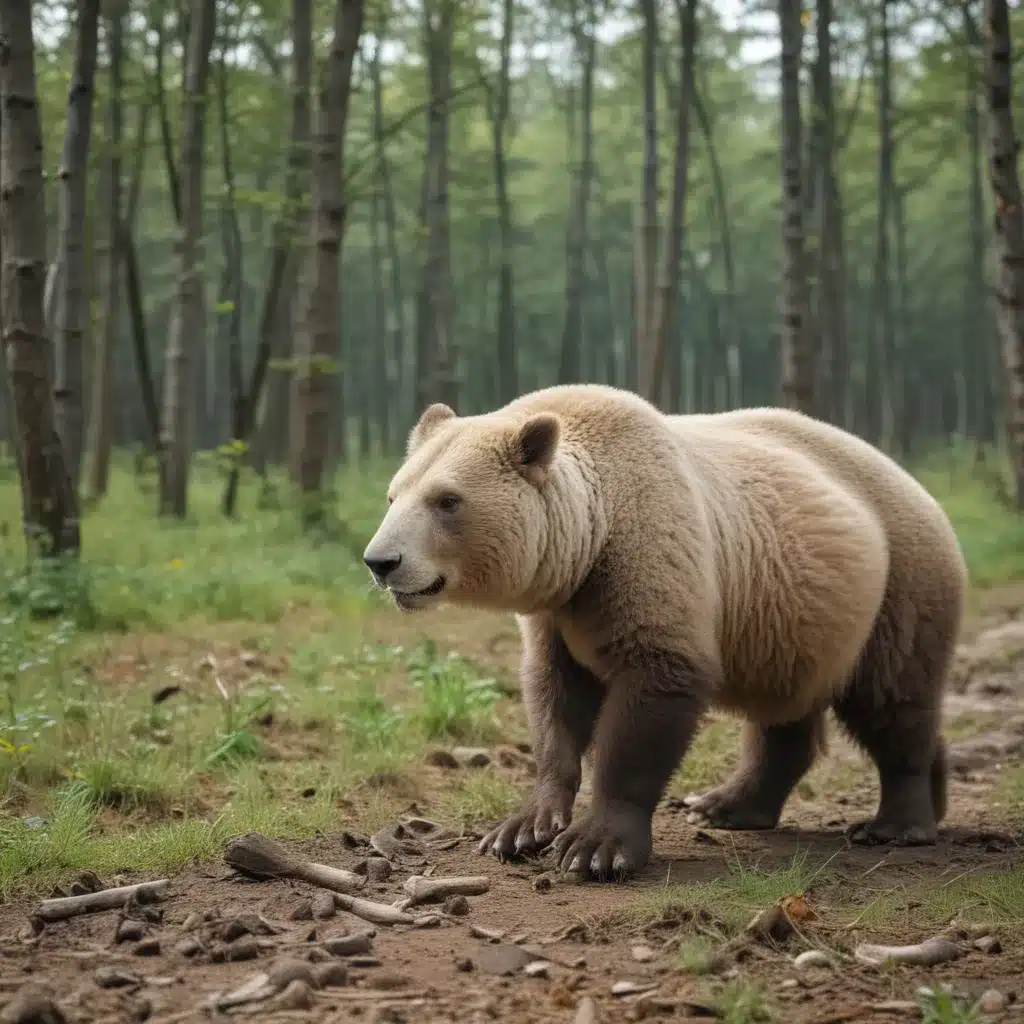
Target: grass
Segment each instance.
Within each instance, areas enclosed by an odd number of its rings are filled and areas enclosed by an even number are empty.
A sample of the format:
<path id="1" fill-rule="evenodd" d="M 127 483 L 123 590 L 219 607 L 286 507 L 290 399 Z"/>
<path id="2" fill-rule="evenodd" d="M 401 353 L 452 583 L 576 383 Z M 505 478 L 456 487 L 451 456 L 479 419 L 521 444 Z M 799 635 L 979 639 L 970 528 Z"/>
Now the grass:
<path id="1" fill-rule="evenodd" d="M 298 510 L 280 479 L 263 488 L 246 478 L 238 518 L 227 522 L 219 511 L 222 479 L 209 460 L 196 460 L 187 523 L 158 520 L 151 478 L 134 476 L 127 457 L 117 458 L 108 497 L 83 515 L 83 563 L 73 569 L 24 571 L 17 481 L 10 462 L 0 462 L 0 900 L 44 889 L 76 869 L 169 871 L 195 857 L 213 855 L 231 835 L 257 828 L 282 837 L 303 837 L 347 826 L 366 831 L 385 823 L 411 802 L 455 822 L 489 822 L 515 807 L 530 780 L 495 763 L 485 769 L 448 771 L 424 765 L 425 752 L 433 746 L 488 745 L 526 735 L 523 711 L 491 664 L 480 665 L 419 631 L 423 620 L 399 617 L 371 590 L 360 555 L 384 508 L 385 487 L 394 466 L 382 462 L 346 469 L 336 478 L 334 512 L 312 533 L 302 533 Z M 977 586 L 1024 581 L 1024 524 L 957 453 L 925 463 L 920 476 L 951 513 Z M 806 886 L 818 868 L 798 861 L 780 873 L 742 867 L 705 886 L 667 886 L 649 895 L 642 914 L 665 917 L 708 906 L 735 928 L 765 902 Z M 733 719 L 713 719 L 704 728 L 672 785 L 675 792 L 704 789 L 725 777 L 736 755 L 739 724 Z M 808 776 L 806 794 L 862 778 L 861 766 L 843 763 Z M 990 909 L 1007 900 L 1005 918 L 1024 911 L 1003 883 L 975 879 Z M 1006 804 L 1024 807 L 1024 786 L 1007 775 Z M 914 900 L 908 888 L 887 910 L 899 917 L 899 899 Z"/>

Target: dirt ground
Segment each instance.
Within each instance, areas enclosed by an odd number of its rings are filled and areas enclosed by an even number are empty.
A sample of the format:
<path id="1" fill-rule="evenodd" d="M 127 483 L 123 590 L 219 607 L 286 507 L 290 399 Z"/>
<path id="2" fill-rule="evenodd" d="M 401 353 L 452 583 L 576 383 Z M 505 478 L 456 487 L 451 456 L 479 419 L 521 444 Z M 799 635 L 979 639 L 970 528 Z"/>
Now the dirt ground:
<path id="1" fill-rule="evenodd" d="M 338 908 L 305 882 L 245 879 L 220 860 L 194 864 L 172 877 L 164 901 L 32 926 L 35 901 L 0 907 L 0 1021 L 55 1021 L 52 1005 L 32 1002 L 32 992 L 53 1000 L 68 1021 L 213 1021 L 231 1017 L 272 1021 L 540 1022 L 725 1019 L 736 1023 L 761 1019 L 755 1009 L 729 1008 L 719 997 L 728 984 L 759 984 L 773 1020 L 798 1023 L 918 1021 L 917 986 L 951 982 L 958 993 L 976 998 L 995 989 L 1003 1001 L 993 1020 L 1024 1020 L 1024 920 L 960 930 L 949 921 L 972 908 L 953 899 L 941 924 L 936 922 L 933 895 L 994 871 L 1022 871 L 1019 824 L 992 803 L 1001 764 L 1019 762 L 1024 728 L 1024 622 L 1000 614 L 965 646 L 946 712 L 953 744 L 950 810 L 937 846 L 917 849 L 853 848 L 844 839 L 844 827 L 875 811 L 875 778 L 858 775 L 843 792 L 804 792 L 790 802 L 778 831 L 759 833 L 704 830 L 687 823 L 678 791 L 670 792 L 655 816 L 655 856 L 645 872 L 625 883 L 601 885 L 557 877 L 545 862 L 504 865 L 475 853 L 475 833 L 418 834 L 417 819 L 430 818 L 430 807 L 408 807 L 403 849 L 385 831 L 374 838 L 347 832 L 287 846 L 294 856 L 372 874 L 359 896 L 385 904 L 399 901 L 409 875 L 486 875 L 489 891 L 452 904 L 410 907 L 417 924 L 372 925 Z M 827 866 L 827 882 L 805 892 L 815 914 L 782 943 L 725 927 L 722 907 L 673 905 L 666 887 L 735 879 L 737 866 L 767 872 L 787 869 L 796 857 Z M 508 623 L 447 617 L 428 626 L 440 644 L 458 639 L 462 652 L 505 669 L 515 662 L 518 641 Z M 937 967 L 867 966 L 850 955 L 859 942 L 918 942 L 941 932 L 957 943 L 961 956 Z M 227 1008 L 216 1001 L 262 972 L 298 981 L 266 999 Z M 681 951 L 698 933 L 712 937 L 720 955 L 707 973 L 686 967 Z M 875 899 L 894 893 L 927 893 L 920 903 L 905 897 L 901 912 L 879 920 L 870 914 Z M 811 947 L 831 951 L 833 966 L 796 969 L 793 956 Z M 369 931 L 358 955 L 338 955 L 330 939 Z M 853 760 L 859 756 L 837 737 L 828 758 Z M 101 879 L 104 887 L 148 880 L 125 875 Z M 973 944 L 982 933 L 998 936 L 983 952 Z M 312 920 L 311 905 L 332 916 Z"/>

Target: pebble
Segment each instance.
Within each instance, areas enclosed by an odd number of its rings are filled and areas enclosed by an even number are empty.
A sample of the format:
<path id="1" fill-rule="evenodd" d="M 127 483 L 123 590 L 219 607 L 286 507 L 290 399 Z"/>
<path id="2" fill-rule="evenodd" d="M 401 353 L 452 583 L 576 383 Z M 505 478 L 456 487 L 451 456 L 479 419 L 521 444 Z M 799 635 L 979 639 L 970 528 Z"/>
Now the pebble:
<path id="1" fill-rule="evenodd" d="M 197 955 L 202 952 L 203 947 L 200 941 L 194 936 L 188 936 L 176 945 L 175 950 L 178 954 L 187 957 L 192 957 Z"/>
<path id="2" fill-rule="evenodd" d="M 553 887 L 552 877 L 548 874 L 542 874 L 535 878 L 532 884 L 535 891 L 540 893 L 549 891 Z"/>
<path id="3" fill-rule="evenodd" d="M 153 1011 L 153 1006 L 151 1000 L 144 996 L 130 996 L 122 1000 L 131 1019 L 134 1021 L 142 1022 L 148 1020 Z"/>
<path id="4" fill-rule="evenodd" d="M 343 987 L 348 983 L 348 973 L 346 965 L 339 961 L 331 961 L 318 965 L 315 969 L 314 978 L 318 988 Z"/>
<path id="5" fill-rule="evenodd" d="M 551 965 L 546 961 L 538 960 L 525 965 L 524 972 L 527 976 L 532 977 L 546 978 L 550 977 L 550 969 Z"/>
<path id="6" fill-rule="evenodd" d="M 589 996 L 585 996 L 578 1005 L 576 1014 L 574 1020 L 574 1024 L 596 1024 L 600 1021 L 597 1005 L 594 999 Z"/>
<path id="7" fill-rule="evenodd" d="M 477 768 L 484 767 L 490 764 L 491 758 L 489 751 L 484 748 L 456 747 L 451 750 L 452 756 L 458 764 L 464 767 Z"/>
<path id="8" fill-rule="evenodd" d="M 141 922 L 130 919 L 122 919 L 118 925 L 115 936 L 115 941 L 119 943 L 124 942 L 136 942 L 144 938 L 145 934 L 145 927 Z"/>
<path id="9" fill-rule="evenodd" d="M 184 932 L 192 931 L 199 927 L 203 922 L 203 917 L 196 912 L 190 912 L 183 922 L 181 927 Z"/>
<path id="10" fill-rule="evenodd" d="M 369 953 L 372 947 L 372 940 L 370 935 L 364 931 L 350 935 L 325 938 L 321 944 L 323 949 L 334 956 L 350 956 Z"/>
<path id="11" fill-rule="evenodd" d="M 464 916 L 468 914 L 470 910 L 470 905 L 468 899 L 463 895 L 455 895 L 449 897 L 445 900 L 442 908 L 445 913 L 452 916 Z"/>
<path id="12" fill-rule="evenodd" d="M 160 954 L 161 950 L 161 944 L 159 939 L 155 937 L 151 937 L 142 940 L 135 945 L 133 949 L 134 954 L 140 956 L 155 956 Z"/>
<path id="13" fill-rule="evenodd" d="M 269 1005 L 274 1011 L 310 1010 L 314 1004 L 313 992 L 310 984 L 302 980 L 293 980 L 273 999 Z"/>
<path id="14" fill-rule="evenodd" d="M 135 974 L 116 967 L 99 967 L 93 974 L 94 981 L 99 987 L 107 989 L 129 987 L 137 987 L 141 985 L 141 979 Z"/>
<path id="15" fill-rule="evenodd" d="M 4 1009 L 0 1017 L 4 1024 L 66 1024 L 66 1018 L 60 1007 L 35 987 L 22 989 Z"/>
<path id="16" fill-rule="evenodd" d="M 780 983 L 780 988 L 786 990 L 795 988 L 799 986 L 799 981 L 794 978 L 787 978 Z"/>
<path id="17" fill-rule="evenodd" d="M 245 914 L 233 918 L 223 924 L 219 930 L 219 938 L 225 942 L 231 942 L 242 936 L 258 934 L 262 931 L 258 917 L 254 914 Z"/>
<path id="18" fill-rule="evenodd" d="M 366 864 L 366 874 L 369 881 L 375 883 L 383 883 L 389 881 L 392 875 L 392 866 L 388 860 L 382 857 L 372 857 L 367 859 Z"/>
<path id="19" fill-rule="evenodd" d="M 641 963 L 647 963 L 653 961 L 656 956 L 655 951 L 649 946 L 640 944 L 631 947 L 631 955 L 634 961 Z"/>
<path id="20" fill-rule="evenodd" d="M 458 957 L 455 961 L 455 966 L 457 971 L 465 973 L 471 973 L 474 967 L 473 961 L 467 957 Z"/>
<path id="21" fill-rule="evenodd" d="M 311 899 L 302 899 L 293 907 L 289 914 L 289 919 L 295 921 L 308 921 L 313 919 L 313 905 Z"/>
<path id="22" fill-rule="evenodd" d="M 1008 1001 L 1006 996 L 998 990 L 994 989 L 988 989 L 982 995 L 979 1004 L 982 1011 L 989 1014 L 1000 1013 L 1006 1008 Z"/>
<path id="23" fill-rule="evenodd" d="M 625 980 L 616 982 L 612 985 L 611 994 L 619 997 L 651 991 L 657 988 L 657 985 L 648 983 L 646 984 Z"/>
<path id="24" fill-rule="evenodd" d="M 793 962 L 795 967 L 799 970 L 808 968 L 821 967 L 826 968 L 832 966 L 832 960 L 826 952 L 819 950 L 808 950 L 801 953 L 795 957 Z"/>
<path id="25" fill-rule="evenodd" d="M 316 894 L 312 901 L 312 918 L 318 920 L 323 920 L 333 918 L 336 914 L 337 909 L 334 899 L 333 893 L 327 892 L 321 892 Z"/>
<path id="26" fill-rule="evenodd" d="M 1001 942 L 997 936 L 987 935 L 976 940 L 973 944 L 975 948 L 983 953 L 992 955 L 1001 953 L 1002 949 Z"/>
<path id="27" fill-rule="evenodd" d="M 256 959 L 259 954 L 259 948 L 255 939 L 250 936 L 243 936 L 229 945 L 225 952 L 225 959 L 230 962 L 238 962 Z"/>

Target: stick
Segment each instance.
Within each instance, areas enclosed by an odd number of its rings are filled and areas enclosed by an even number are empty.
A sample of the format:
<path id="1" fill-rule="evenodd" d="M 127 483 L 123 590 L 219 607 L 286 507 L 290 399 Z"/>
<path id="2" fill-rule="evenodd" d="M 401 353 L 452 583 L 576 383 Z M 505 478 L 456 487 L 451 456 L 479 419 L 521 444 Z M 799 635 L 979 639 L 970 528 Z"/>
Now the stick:
<path id="1" fill-rule="evenodd" d="M 75 896 L 49 899 L 42 901 L 37 909 L 36 914 L 42 920 L 51 922 L 65 920 L 84 913 L 114 909 L 123 906 L 133 897 L 141 904 L 158 902 L 164 897 L 169 883 L 168 878 L 160 880 L 107 889 Z"/>
<path id="2" fill-rule="evenodd" d="M 484 876 L 472 876 L 437 878 L 413 875 L 405 881 L 403 888 L 410 898 L 410 905 L 431 902 L 440 902 L 452 895 L 480 895 L 489 891 L 489 879 Z"/>
<path id="3" fill-rule="evenodd" d="M 225 851 L 224 858 L 229 865 L 245 875 L 256 878 L 294 878 L 339 893 L 346 893 L 361 888 L 365 883 L 365 878 L 345 869 L 325 865 L 292 856 L 285 846 L 260 833 L 250 833 L 232 840 Z"/>
<path id="4" fill-rule="evenodd" d="M 335 893 L 335 903 L 339 908 L 371 923 L 384 925 L 397 924 L 415 924 L 415 918 L 394 907 L 345 894 Z"/>
<path id="5" fill-rule="evenodd" d="M 951 941 L 939 938 L 932 938 L 918 944 L 902 946 L 891 946 L 868 944 L 862 944 L 856 947 L 853 957 L 859 962 L 873 966 L 878 966 L 888 961 L 919 966 L 933 966 L 959 958 L 964 952 L 960 947 Z"/>

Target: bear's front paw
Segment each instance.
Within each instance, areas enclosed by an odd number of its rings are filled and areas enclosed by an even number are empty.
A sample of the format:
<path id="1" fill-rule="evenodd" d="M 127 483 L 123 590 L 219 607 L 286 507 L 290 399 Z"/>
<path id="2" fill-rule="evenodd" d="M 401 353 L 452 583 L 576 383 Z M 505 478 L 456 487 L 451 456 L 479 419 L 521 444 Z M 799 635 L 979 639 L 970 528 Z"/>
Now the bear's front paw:
<path id="1" fill-rule="evenodd" d="M 642 868 L 649 859 L 652 848 L 651 815 L 639 808 L 626 804 L 594 806 L 585 818 L 559 835 L 551 846 L 559 869 L 564 872 L 577 872 L 605 880 L 613 876 L 621 878 Z"/>
<path id="2" fill-rule="evenodd" d="M 934 822 L 890 821 L 876 818 L 870 821 L 861 821 L 848 826 L 845 833 L 850 844 L 862 846 L 886 845 L 903 847 L 935 845 L 938 835 L 938 830 Z"/>
<path id="3" fill-rule="evenodd" d="M 478 853 L 492 853 L 500 860 L 535 854 L 549 845 L 554 838 L 571 824 L 574 796 L 571 791 L 539 789 L 534 792 L 521 809 L 485 836 L 478 846 Z"/>
<path id="4" fill-rule="evenodd" d="M 687 810 L 686 821 L 690 824 L 721 829 L 750 830 L 774 829 L 777 825 L 779 816 L 774 806 L 766 806 L 758 800 L 757 794 L 746 791 L 742 786 L 725 785 L 703 793 L 690 793 L 683 797 L 683 803 Z"/>

